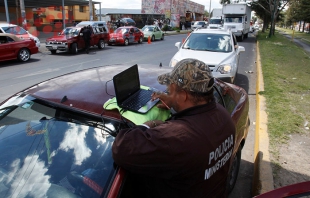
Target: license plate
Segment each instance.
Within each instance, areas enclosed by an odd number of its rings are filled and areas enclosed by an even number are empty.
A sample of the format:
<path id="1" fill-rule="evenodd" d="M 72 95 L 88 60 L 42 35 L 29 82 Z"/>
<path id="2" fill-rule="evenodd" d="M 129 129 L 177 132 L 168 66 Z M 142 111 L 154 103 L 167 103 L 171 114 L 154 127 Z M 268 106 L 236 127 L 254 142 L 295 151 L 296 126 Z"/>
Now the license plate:
<path id="1" fill-rule="evenodd" d="M 52 46 L 53 49 L 57 49 L 57 46 Z"/>

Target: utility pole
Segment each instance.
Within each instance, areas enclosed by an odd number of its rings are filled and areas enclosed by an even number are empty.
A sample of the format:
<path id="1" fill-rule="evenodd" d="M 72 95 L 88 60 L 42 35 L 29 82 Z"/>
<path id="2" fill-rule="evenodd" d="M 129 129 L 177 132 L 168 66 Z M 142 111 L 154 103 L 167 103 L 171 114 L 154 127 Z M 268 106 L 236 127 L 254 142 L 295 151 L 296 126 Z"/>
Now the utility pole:
<path id="1" fill-rule="evenodd" d="M 9 14 L 8 9 L 7 0 L 4 0 L 5 5 L 6 15 L 7 23 L 10 23 Z"/>
<path id="2" fill-rule="evenodd" d="M 26 15 L 25 9 L 24 0 L 20 0 L 20 4 L 21 14 L 22 23 L 22 27 L 27 30 L 27 26 Z"/>
<path id="3" fill-rule="evenodd" d="M 210 24 L 211 12 L 211 0 L 210 0 L 209 11 L 208 24 Z"/>
<path id="4" fill-rule="evenodd" d="M 91 22 L 92 20 L 93 22 L 93 7 L 92 0 L 89 0 L 89 14 L 90 18 L 89 16 Z"/>
<path id="5" fill-rule="evenodd" d="M 62 14 L 63 24 L 63 28 L 64 30 L 66 26 L 65 23 L 65 11 L 64 0 L 62 0 Z"/>

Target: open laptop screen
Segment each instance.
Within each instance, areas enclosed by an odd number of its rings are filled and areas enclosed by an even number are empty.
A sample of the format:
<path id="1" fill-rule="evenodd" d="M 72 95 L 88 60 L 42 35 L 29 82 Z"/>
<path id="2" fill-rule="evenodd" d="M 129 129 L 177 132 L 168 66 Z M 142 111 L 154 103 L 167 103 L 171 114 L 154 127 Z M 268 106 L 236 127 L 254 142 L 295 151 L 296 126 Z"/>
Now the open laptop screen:
<path id="1" fill-rule="evenodd" d="M 113 80 L 115 91 L 117 102 L 119 104 L 120 104 L 130 96 L 140 89 L 140 84 L 138 70 L 137 64 L 125 70 L 118 74 L 113 77 Z"/>

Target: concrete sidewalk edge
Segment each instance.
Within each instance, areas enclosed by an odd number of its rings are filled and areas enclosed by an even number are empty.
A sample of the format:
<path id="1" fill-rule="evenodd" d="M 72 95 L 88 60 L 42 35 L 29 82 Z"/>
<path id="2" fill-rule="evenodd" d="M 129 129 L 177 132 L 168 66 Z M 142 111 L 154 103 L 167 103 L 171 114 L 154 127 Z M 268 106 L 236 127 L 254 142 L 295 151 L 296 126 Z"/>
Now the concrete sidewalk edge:
<path id="1" fill-rule="evenodd" d="M 265 97 L 259 94 L 259 92 L 264 91 L 264 85 L 262 72 L 261 65 L 260 53 L 259 48 L 259 42 L 257 42 L 257 71 L 256 94 L 256 122 L 254 154 L 254 171 L 252 191 L 252 196 L 254 196 L 270 191 L 274 189 L 274 184 L 272 170 L 270 161 L 269 146 L 269 139 L 267 127 L 267 117 L 265 101 Z"/>

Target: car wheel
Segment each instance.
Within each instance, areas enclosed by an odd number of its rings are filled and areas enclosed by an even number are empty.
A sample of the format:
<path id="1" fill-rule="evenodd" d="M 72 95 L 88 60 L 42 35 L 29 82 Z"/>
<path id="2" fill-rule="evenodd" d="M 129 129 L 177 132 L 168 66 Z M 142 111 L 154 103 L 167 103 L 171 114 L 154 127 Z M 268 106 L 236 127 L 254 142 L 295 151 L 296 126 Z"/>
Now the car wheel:
<path id="1" fill-rule="evenodd" d="M 142 43 L 143 41 L 143 37 L 140 37 L 138 43 Z"/>
<path id="2" fill-rule="evenodd" d="M 103 40 L 99 40 L 98 44 L 98 48 L 101 49 L 105 48 L 105 44 Z"/>
<path id="3" fill-rule="evenodd" d="M 51 50 L 52 55 L 53 54 L 56 54 L 56 50 Z"/>
<path id="4" fill-rule="evenodd" d="M 30 51 L 26 48 L 22 48 L 18 53 L 18 60 L 23 61 L 21 62 L 25 62 L 29 60 L 31 55 L 30 56 Z"/>
<path id="5" fill-rule="evenodd" d="M 77 54 L 78 50 L 77 48 L 77 44 L 75 43 L 74 42 L 71 46 L 71 53 L 73 54 Z"/>
<path id="6" fill-rule="evenodd" d="M 155 36 L 153 35 L 152 34 L 151 41 L 154 41 L 155 40 Z"/>
<path id="7" fill-rule="evenodd" d="M 129 44 L 129 40 L 126 38 L 124 42 L 124 45 L 127 46 Z"/>
<path id="8" fill-rule="evenodd" d="M 241 146 L 239 146 L 238 150 L 235 156 L 234 157 L 233 161 L 230 168 L 227 180 L 226 189 L 229 194 L 233 189 L 237 180 L 239 170 L 240 166 L 241 158 Z"/>
<path id="9" fill-rule="evenodd" d="M 164 40 L 164 34 L 162 34 L 161 40 Z"/>

